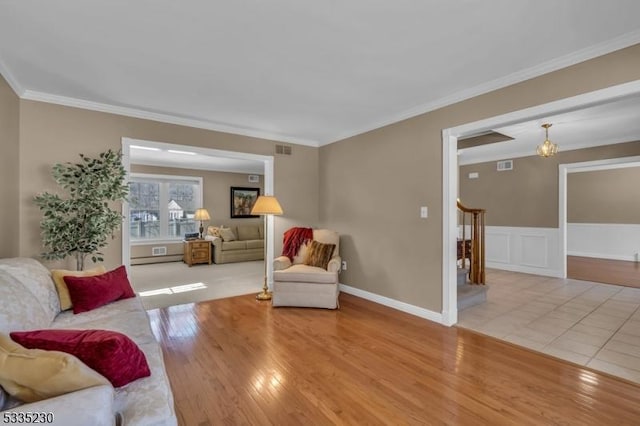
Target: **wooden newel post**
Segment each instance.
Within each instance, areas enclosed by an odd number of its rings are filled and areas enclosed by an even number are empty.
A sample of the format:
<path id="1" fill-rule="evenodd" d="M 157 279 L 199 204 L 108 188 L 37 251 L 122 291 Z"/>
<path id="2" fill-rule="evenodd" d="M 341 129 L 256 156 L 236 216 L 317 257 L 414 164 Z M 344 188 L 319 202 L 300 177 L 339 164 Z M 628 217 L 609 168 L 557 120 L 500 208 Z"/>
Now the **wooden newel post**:
<path id="1" fill-rule="evenodd" d="M 470 264 L 469 279 L 472 284 L 485 284 L 485 213 L 485 209 L 473 209 L 465 207 L 458 201 L 458 208 L 462 213 L 462 227 L 463 225 L 462 238 L 463 253 L 462 255 L 463 267 L 466 263 L 466 223 L 465 216 L 467 212 L 471 215 L 471 237 Z"/>

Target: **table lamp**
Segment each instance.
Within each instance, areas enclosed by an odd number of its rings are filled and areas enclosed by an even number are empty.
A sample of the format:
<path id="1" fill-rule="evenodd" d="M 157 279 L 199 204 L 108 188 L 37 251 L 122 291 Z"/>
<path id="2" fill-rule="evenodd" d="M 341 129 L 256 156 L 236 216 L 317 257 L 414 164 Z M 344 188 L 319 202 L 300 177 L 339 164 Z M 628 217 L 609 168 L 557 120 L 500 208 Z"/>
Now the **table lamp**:
<path id="1" fill-rule="evenodd" d="M 199 233 L 200 231 L 200 239 L 204 238 L 203 237 L 203 233 L 204 229 L 203 225 L 203 221 L 207 221 L 210 220 L 210 216 L 208 212 L 205 208 L 200 208 L 196 210 L 194 217 L 195 220 L 199 220 L 200 222 Z"/>

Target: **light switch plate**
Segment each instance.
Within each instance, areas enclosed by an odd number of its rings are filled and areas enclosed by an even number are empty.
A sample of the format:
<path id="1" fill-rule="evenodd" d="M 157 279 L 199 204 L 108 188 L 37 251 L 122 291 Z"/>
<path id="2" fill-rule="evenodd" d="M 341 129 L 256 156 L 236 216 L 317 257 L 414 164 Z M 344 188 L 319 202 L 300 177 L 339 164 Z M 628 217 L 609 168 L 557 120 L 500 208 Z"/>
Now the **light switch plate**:
<path id="1" fill-rule="evenodd" d="M 423 206 L 421 207 L 420 208 L 420 217 L 423 218 L 428 218 L 428 208 L 427 206 Z"/>

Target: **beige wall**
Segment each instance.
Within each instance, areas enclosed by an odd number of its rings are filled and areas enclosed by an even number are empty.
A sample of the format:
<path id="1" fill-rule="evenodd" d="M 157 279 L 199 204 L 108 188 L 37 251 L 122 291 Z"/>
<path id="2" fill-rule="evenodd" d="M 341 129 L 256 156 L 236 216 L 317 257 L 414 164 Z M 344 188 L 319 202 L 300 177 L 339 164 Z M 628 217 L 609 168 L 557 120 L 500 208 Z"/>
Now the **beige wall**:
<path id="1" fill-rule="evenodd" d="M 40 191 L 57 191 L 55 183 L 50 175 L 51 166 L 58 162 L 77 161 L 79 153 L 95 155 L 109 148 L 121 149 L 121 138 L 125 137 L 273 156 L 275 142 L 266 140 L 199 129 L 32 101 L 20 100 L 20 213 L 22 220 L 20 226 L 20 254 L 24 256 L 35 256 L 42 250 L 39 230 L 40 212 L 31 199 Z M 275 192 L 286 214 L 275 219 L 275 236 L 281 235 L 291 225 L 303 224 L 316 225 L 318 220 L 318 148 L 295 145 L 291 156 L 275 156 L 275 168 L 274 184 Z M 122 263 L 121 238 L 119 233 L 104 250 L 106 267 L 112 267 Z M 281 237 L 276 242 L 276 253 L 281 251 Z"/>
<path id="2" fill-rule="evenodd" d="M 337 230 L 342 236 L 341 254 L 348 263 L 348 270 L 341 275 L 341 282 L 371 292 L 439 312 L 442 305 L 442 129 L 447 128 L 622 83 L 640 79 L 640 44 L 632 47 L 499 90 L 376 130 L 325 146 L 320 149 L 320 218 L 324 226 Z M 429 207 L 429 219 L 419 219 L 419 208 L 422 204 Z"/>
<path id="3" fill-rule="evenodd" d="M 18 183 L 19 163 L 19 99 L 0 74 L 0 145 L 1 149 L 0 164 L 0 258 L 17 256 L 19 252 L 19 239 L 18 226 L 20 218 L 19 213 L 19 187 Z"/>
<path id="4" fill-rule="evenodd" d="M 486 209 L 486 225 L 493 226 L 538 227 L 558 228 L 558 184 L 559 164 L 566 164 L 603 159 L 640 155 L 640 141 L 569 151 L 560 151 L 556 156 L 548 158 L 533 156 L 513 159 L 513 170 L 497 172 L 496 161 L 461 166 L 459 178 L 460 198 L 463 204 L 469 207 Z M 469 179 L 467 174 L 478 171 L 479 175 L 478 179 Z M 611 189 L 610 194 L 618 193 L 615 187 Z M 589 188 L 585 188 L 581 193 L 587 193 Z M 574 179 L 574 174 L 569 174 L 570 179 Z"/>
<path id="5" fill-rule="evenodd" d="M 261 194 L 264 194 L 263 179 L 261 174 L 259 184 L 248 182 L 248 174 L 211 171 L 138 165 L 131 165 L 131 171 L 135 173 L 160 174 L 164 175 L 195 176 L 203 178 L 203 207 L 207 209 L 211 217 L 211 221 L 203 225 L 222 225 L 231 226 L 247 224 L 262 224 L 262 218 L 230 219 L 230 186 L 260 188 Z M 151 256 L 151 247 L 158 244 L 138 245 L 131 247 L 131 258 Z M 168 254 L 182 254 L 182 243 L 176 244 L 161 244 L 168 247 Z"/>
<path id="6" fill-rule="evenodd" d="M 640 167 L 625 168 L 575 173 L 568 173 L 567 178 L 567 219 L 569 223 L 596 223 L 619 224 L 640 224 Z"/>
<path id="7" fill-rule="evenodd" d="M 286 213 L 276 219 L 276 235 L 280 235 L 291 225 L 322 225 L 339 231 L 342 236 L 341 254 L 349 263 L 349 268 L 341 277 L 341 282 L 372 292 L 439 312 L 441 308 L 442 252 L 442 129 L 623 83 L 640 79 L 640 44 L 607 55 L 388 126 L 316 149 L 296 145 L 292 157 L 275 157 L 275 191 Z M 31 200 L 38 191 L 56 189 L 49 172 L 55 162 L 75 161 L 79 152 L 94 155 L 108 148 L 120 148 L 122 137 L 127 137 L 269 155 L 273 154 L 274 142 L 31 101 L 21 100 L 20 105 L 20 169 L 19 204 L 21 220 L 19 229 L 20 255 L 33 256 L 41 251 L 38 224 L 41 216 Z M 121 263 L 121 238 L 117 236 L 105 250 L 107 267 Z M 419 205 L 429 206 L 429 219 L 418 219 Z M 3 205 L 0 209 L 5 218 L 10 210 Z M 276 252 L 282 247 L 279 239 Z"/>

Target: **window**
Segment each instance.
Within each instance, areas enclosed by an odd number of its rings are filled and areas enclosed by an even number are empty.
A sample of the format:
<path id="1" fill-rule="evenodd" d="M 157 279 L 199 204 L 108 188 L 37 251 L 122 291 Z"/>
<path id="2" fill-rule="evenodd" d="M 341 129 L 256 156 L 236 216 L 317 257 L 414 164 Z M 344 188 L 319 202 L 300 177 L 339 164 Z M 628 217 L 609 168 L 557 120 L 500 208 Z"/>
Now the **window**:
<path id="1" fill-rule="evenodd" d="M 129 183 L 130 191 L 129 195 L 130 213 L 130 236 L 132 241 L 161 240 L 179 240 L 183 238 L 185 233 L 197 232 L 199 225 L 193 218 L 196 210 L 202 206 L 202 178 L 162 175 L 132 174 Z"/>

